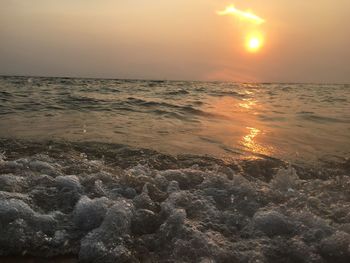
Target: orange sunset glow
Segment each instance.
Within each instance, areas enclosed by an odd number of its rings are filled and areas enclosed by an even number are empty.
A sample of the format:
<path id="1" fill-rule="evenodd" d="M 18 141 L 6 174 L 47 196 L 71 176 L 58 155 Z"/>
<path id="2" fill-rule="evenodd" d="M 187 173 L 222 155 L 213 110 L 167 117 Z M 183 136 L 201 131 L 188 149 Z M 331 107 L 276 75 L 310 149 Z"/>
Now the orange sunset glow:
<path id="1" fill-rule="evenodd" d="M 314 1 L 239 0 L 151 1 L 75 0 L 50 1 L 44 0 L 27 1 L 23 0 L 9 1 L 5 0 L 0 2 L 0 21 L 1 27 L 0 74 L 88 77 L 186 80 L 277 82 L 343 82 L 350 81 L 350 52 L 347 52 L 350 41 L 349 34 L 344 33 L 344 26 L 348 23 L 349 0 L 332 1 L 322 0 L 315 5 Z"/>

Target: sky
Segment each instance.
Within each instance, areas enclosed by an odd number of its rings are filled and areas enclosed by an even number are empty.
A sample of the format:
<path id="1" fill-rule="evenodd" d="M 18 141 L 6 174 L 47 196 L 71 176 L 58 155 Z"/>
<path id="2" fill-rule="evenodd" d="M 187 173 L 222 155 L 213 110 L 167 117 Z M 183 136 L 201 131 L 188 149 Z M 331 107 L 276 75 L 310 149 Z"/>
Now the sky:
<path id="1" fill-rule="evenodd" d="M 183 80 L 216 80 L 246 82 L 306 82 L 329 83 L 350 83 L 350 0 L 234 0 L 230 1 L 212 0 L 64 0 L 0 0 L 0 75 L 52 76 L 114 78 Z M 242 10 L 249 10 L 266 21 L 260 25 L 254 25 L 249 21 L 240 19 L 231 15 L 221 16 L 216 13 L 231 4 Z M 258 52 L 248 52 L 245 46 L 245 38 L 251 32 L 257 30 L 263 35 L 263 45 Z"/>

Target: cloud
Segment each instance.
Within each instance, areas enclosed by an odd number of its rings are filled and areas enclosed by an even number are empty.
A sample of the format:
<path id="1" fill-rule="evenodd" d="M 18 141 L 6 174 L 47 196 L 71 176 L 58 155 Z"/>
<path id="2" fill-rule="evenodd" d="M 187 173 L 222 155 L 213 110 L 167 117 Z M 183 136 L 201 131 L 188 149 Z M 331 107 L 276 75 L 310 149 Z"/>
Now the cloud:
<path id="1" fill-rule="evenodd" d="M 245 11 L 247 12 L 238 9 L 233 6 L 235 5 L 231 5 L 227 7 L 226 8 L 226 9 L 222 11 L 218 11 L 217 14 L 221 16 L 228 15 L 232 15 L 244 20 L 255 23 L 256 24 L 261 24 L 265 22 L 265 20 L 256 15 L 249 11 Z"/>

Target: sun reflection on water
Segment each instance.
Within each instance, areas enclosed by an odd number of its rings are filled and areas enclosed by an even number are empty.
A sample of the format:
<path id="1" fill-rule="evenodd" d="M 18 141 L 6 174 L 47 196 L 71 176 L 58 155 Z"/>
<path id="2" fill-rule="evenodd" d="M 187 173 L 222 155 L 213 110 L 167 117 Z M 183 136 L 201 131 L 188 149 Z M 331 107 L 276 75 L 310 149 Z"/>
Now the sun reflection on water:
<path id="1" fill-rule="evenodd" d="M 259 112 L 263 111 L 265 106 L 259 100 L 252 98 L 235 98 L 226 96 L 218 99 L 212 99 L 205 104 L 202 110 L 211 113 L 212 119 L 201 122 L 203 126 L 200 135 L 203 138 L 207 138 L 206 142 L 210 141 L 217 144 L 232 147 L 233 150 L 237 150 L 249 155 L 252 159 L 255 156 L 264 155 L 271 156 L 275 150 L 271 145 L 269 136 L 270 134 L 270 129 L 259 119 L 258 114 Z"/>
<path id="2" fill-rule="evenodd" d="M 243 102 L 238 104 L 239 106 L 239 107 L 247 109 L 252 109 L 254 105 L 255 106 L 256 105 L 256 101 L 254 101 L 250 99 L 243 99 Z"/>
<path id="3" fill-rule="evenodd" d="M 250 151 L 257 154 L 269 155 L 272 153 L 272 149 L 269 147 L 261 145 L 257 140 L 257 137 L 262 134 L 262 131 L 256 128 L 250 127 L 246 127 L 247 131 L 248 129 L 248 134 L 242 137 L 241 144 Z"/>

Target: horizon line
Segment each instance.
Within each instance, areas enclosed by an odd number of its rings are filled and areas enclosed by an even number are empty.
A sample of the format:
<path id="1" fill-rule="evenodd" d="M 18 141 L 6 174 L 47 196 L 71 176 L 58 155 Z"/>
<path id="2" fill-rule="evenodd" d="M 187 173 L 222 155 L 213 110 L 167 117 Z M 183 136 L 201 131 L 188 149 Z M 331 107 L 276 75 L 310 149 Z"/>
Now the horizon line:
<path id="1" fill-rule="evenodd" d="M 306 84 L 310 85 L 310 84 L 333 85 L 350 85 L 350 82 L 346 83 L 346 82 L 308 82 L 303 82 L 299 81 L 295 82 L 285 81 L 277 81 L 273 82 L 265 81 L 258 82 L 254 81 L 251 82 L 243 81 L 217 80 L 198 80 L 192 79 L 194 80 L 174 79 L 162 79 L 140 78 L 126 78 L 104 77 L 88 77 L 66 76 L 62 76 L 54 75 L 56 76 L 35 75 L 13 74 L 12 75 L 6 74 L 1 74 L 0 72 L 0 77 L 16 77 L 39 78 L 56 78 L 71 79 L 75 79 L 108 80 L 113 80 L 136 81 L 148 81 L 163 82 L 167 81 L 172 82 L 209 82 L 213 83 L 217 82 L 224 83 L 229 83 L 252 84 Z"/>

